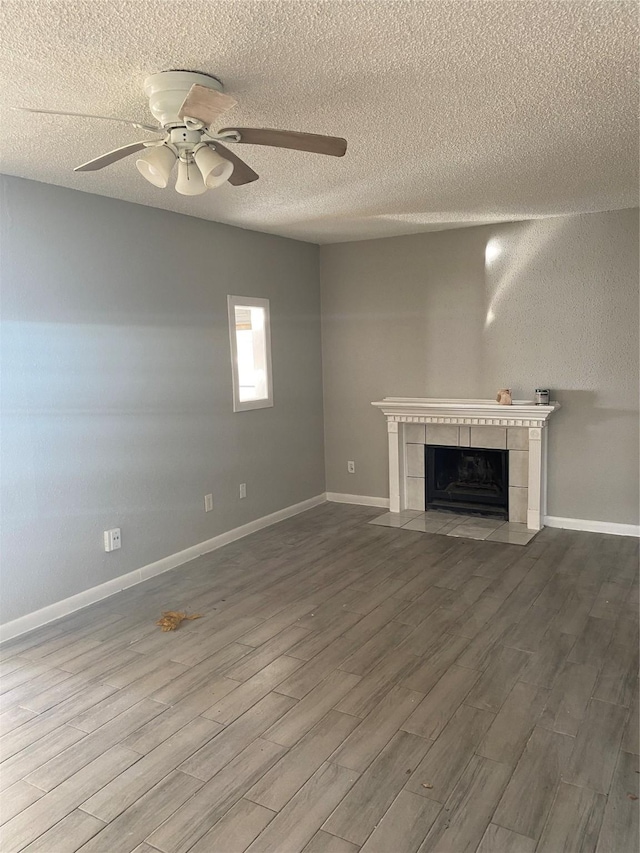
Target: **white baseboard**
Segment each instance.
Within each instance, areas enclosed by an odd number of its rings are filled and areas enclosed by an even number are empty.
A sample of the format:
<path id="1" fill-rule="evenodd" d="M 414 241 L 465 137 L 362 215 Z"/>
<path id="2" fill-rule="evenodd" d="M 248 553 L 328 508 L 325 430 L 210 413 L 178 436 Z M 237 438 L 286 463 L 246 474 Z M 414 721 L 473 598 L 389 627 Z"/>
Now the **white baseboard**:
<path id="1" fill-rule="evenodd" d="M 360 505 L 385 508 L 389 508 L 390 503 L 388 498 L 369 496 L 363 496 L 340 493 L 326 492 L 326 501 Z"/>
<path id="2" fill-rule="evenodd" d="M 215 550 L 225 545 L 324 503 L 327 499 L 324 493 L 265 516 L 214 537 L 210 539 L 82 592 L 0 626 L 0 642 L 4 642 L 69 614 L 160 574 L 178 567 L 197 557 Z"/>
<path id="3" fill-rule="evenodd" d="M 200 556 L 267 527 L 306 511 L 327 501 L 384 508 L 389 508 L 389 499 L 375 496 L 364 496 L 327 492 L 260 518 L 140 568 L 0 626 L 0 642 L 4 642 L 106 598 L 155 576 L 178 567 Z M 544 524 L 550 527 L 636 537 L 640 537 L 640 525 L 624 524 L 590 520 L 545 516 Z"/>
<path id="4" fill-rule="evenodd" d="M 640 525 L 626 524 L 593 520 L 589 520 L 548 516 L 544 516 L 544 524 L 550 527 L 581 531 L 611 534 L 623 536 L 640 537 Z"/>

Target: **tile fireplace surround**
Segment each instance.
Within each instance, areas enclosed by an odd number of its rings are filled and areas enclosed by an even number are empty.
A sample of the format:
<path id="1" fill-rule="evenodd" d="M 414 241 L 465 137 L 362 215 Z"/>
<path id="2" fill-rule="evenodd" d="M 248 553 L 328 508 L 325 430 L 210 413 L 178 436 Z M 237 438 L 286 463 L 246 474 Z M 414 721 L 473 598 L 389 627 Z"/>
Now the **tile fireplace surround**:
<path id="1" fill-rule="evenodd" d="M 380 409 L 386 418 L 389 444 L 389 477 L 390 511 L 398 513 L 406 510 L 425 511 L 425 497 L 424 444 L 509 450 L 509 522 L 526 523 L 529 530 L 540 530 L 546 510 L 547 421 L 550 415 L 561 406 L 557 403 L 539 406 L 529 401 L 516 401 L 510 406 L 503 406 L 491 400 L 387 397 L 371 404 Z"/>

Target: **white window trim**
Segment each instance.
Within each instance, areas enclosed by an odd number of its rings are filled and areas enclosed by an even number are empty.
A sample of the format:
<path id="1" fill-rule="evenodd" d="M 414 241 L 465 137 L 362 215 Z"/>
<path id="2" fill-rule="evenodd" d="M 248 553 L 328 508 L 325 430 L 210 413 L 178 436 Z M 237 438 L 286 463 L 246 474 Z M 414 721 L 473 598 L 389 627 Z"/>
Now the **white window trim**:
<path id="1" fill-rule="evenodd" d="M 269 299 L 228 295 L 228 319 L 230 343 L 233 387 L 233 411 L 238 412 L 264 408 L 273 407 L 272 361 L 271 356 L 270 317 L 270 310 Z M 239 391 L 239 380 L 237 346 L 235 306 L 244 306 L 262 308 L 265 312 L 265 341 L 268 396 L 259 400 L 241 401 Z"/>

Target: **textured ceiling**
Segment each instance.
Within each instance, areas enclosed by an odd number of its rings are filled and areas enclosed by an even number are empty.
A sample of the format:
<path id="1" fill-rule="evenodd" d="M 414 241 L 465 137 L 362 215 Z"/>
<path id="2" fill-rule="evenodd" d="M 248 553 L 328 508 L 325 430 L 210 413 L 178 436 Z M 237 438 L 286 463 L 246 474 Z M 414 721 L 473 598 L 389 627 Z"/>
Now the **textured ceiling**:
<path id="1" fill-rule="evenodd" d="M 74 2 L 2 0 L 0 157 L 2 172 L 254 229 L 321 243 L 411 233 L 472 224 L 637 206 L 638 118 L 637 2 L 430 0 L 419 2 L 383 0 L 257 0 L 212 0 L 208 2 L 166 2 L 156 0 Z M 73 173 L 73 166 L 146 135 L 128 126 L 92 120 L 26 115 L 7 110 L 12 104 L 151 119 L 141 85 L 148 73 L 180 67 L 215 74 L 239 103 L 223 124 L 275 127 L 345 136 L 350 146 L 344 159 L 252 146 L 234 147 L 261 176 L 260 181 L 237 189 L 227 185 L 194 199 L 150 186 L 137 172 L 133 157 L 95 173 Z"/>

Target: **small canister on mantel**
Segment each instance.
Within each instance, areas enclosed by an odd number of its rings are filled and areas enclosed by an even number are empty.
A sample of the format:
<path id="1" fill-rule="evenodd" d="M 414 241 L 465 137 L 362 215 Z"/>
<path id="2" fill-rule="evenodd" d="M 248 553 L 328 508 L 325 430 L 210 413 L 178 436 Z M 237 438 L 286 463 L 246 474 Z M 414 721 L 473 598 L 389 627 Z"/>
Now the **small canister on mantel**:
<path id="1" fill-rule="evenodd" d="M 549 405 L 550 401 L 550 393 L 551 393 L 549 389 L 544 389 L 536 388 L 535 391 L 535 401 L 536 405 Z"/>

